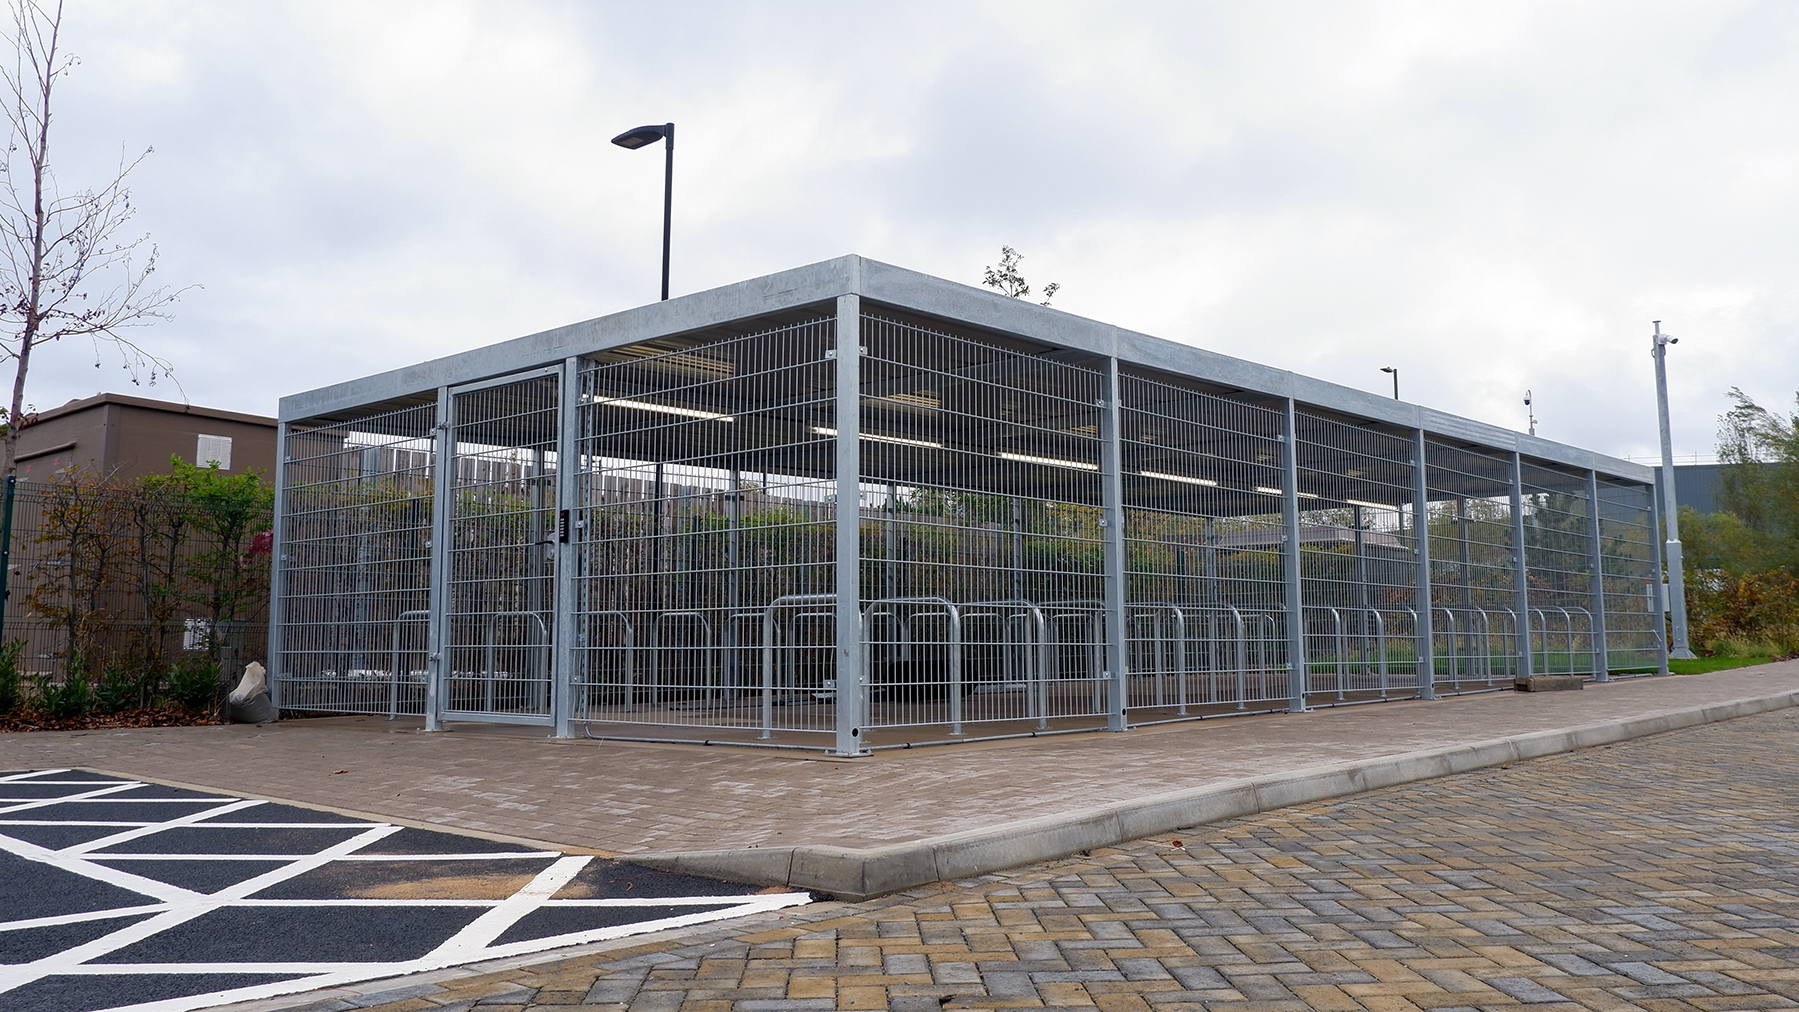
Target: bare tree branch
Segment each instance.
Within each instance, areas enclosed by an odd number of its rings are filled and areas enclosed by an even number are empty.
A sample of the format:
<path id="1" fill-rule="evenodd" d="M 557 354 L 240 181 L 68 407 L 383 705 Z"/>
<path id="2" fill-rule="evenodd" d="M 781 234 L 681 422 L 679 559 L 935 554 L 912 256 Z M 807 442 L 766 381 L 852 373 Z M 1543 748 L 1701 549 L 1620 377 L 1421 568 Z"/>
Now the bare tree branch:
<path id="1" fill-rule="evenodd" d="M 173 379 L 171 364 L 125 335 L 126 331 L 172 318 L 170 308 L 186 290 L 151 285 L 159 253 L 147 235 L 130 235 L 126 230 L 135 212 L 126 179 L 152 150 L 130 157 L 122 152 L 117 171 L 104 186 L 65 194 L 59 189 L 49 156 L 54 88 L 79 62 L 60 49 L 61 0 L 50 10 L 36 0 L 13 0 L 15 61 L 0 65 L 0 94 L 12 133 L 0 171 L 5 183 L 0 186 L 0 360 L 15 363 L 12 397 L 4 416 L 4 473 L 15 473 L 18 432 L 25 421 L 25 392 L 33 354 L 46 343 L 85 338 L 96 352 L 96 368 L 106 349 L 116 353 L 134 382 Z"/>

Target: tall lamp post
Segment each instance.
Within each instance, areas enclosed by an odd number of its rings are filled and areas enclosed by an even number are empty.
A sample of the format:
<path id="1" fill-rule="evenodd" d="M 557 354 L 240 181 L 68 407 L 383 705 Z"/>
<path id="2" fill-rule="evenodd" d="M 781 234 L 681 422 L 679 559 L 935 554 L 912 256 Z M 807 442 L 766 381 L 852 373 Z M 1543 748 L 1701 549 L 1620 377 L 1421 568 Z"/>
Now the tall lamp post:
<path id="1" fill-rule="evenodd" d="M 1399 400 L 1399 368 L 1388 366 L 1386 367 L 1381 367 L 1381 372 L 1392 374 L 1393 392 L 1393 396 L 1395 400 Z"/>
<path id="2" fill-rule="evenodd" d="M 1660 331 L 1659 321 L 1654 321 L 1655 329 L 1652 346 L 1657 386 L 1660 442 L 1662 455 L 1661 480 L 1667 540 L 1665 546 L 1669 607 L 1672 629 L 1671 657 L 1688 660 L 1693 657 L 1688 641 L 1687 618 L 1684 596 L 1684 574 L 1678 520 L 1678 505 L 1674 481 L 1670 421 L 1665 364 L 1666 347 L 1679 340 Z"/>
<path id="3" fill-rule="evenodd" d="M 647 146 L 659 139 L 665 140 L 666 163 L 665 168 L 665 193 L 663 230 L 661 299 L 665 301 L 669 298 L 670 240 L 672 217 L 672 180 L 675 125 L 671 123 L 641 126 L 612 138 L 612 144 L 633 150 Z"/>

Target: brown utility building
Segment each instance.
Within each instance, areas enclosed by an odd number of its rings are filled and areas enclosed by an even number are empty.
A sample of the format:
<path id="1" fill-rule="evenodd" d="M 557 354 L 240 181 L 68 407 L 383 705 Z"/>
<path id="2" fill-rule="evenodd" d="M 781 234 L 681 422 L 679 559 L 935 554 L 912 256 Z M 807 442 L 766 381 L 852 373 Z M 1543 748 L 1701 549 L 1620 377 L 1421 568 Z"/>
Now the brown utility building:
<path id="1" fill-rule="evenodd" d="M 40 481 L 73 464 L 93 473 L 128 479 L 149 474 L 169 473 L 172 455 L 197 465 L 217 460 L 222 470 L 235 474 L 254 469 L 271 476 L 276 455 L 277 420 L 269 417 L 106 392 L 45 411 L 21 430 L 17 462 L 19 481 Z"/>

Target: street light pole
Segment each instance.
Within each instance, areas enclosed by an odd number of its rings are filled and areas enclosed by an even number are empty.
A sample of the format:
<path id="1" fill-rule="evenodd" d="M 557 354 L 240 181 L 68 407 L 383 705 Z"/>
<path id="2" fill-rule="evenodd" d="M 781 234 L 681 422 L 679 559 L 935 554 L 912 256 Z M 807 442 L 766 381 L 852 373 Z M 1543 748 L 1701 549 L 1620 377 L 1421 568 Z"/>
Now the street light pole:
<path id="1" fill-rule="evenodd" d="M 665 191 L 663 232 L 661 301 L 669 300 L 670 250 L 672 223 L 672 188 L 674 145 L 674 124 L 671 122 L 664 125 L 665 149 Z"/>
<path id="2" fill-rule="evenodd" d="M 1381 372 L 1392 374 L 1393 392 L 1393 396 L 1395 400 L 1399 400 L 1399 368 L 1389 366 L 1387 367 L 1381 367 Z"/>
<path id="3" fill-rule="evenodd" d="M 670 250 L 672 226 L 672 181 L 675 125 L 671 123 L 643 126 L 614 137 L 611 142 L 616 145 L 633 150 L 649 145 L 659 138 L 665 141 L 665 189 L 662 256 L 662 272 L 661 299 L 665 301 L 669 299 Z"/>
<path id="4" fill-rule="evenodd" d="M 1659 321 L 1654 321 L 1655 329 L 1652 346 L 1657 387 L 1660 443 L 1662 456 L 1661 479 L 1666 535 L 1665 553 L 1666 557 L 1668 605 L 1672 627 L 1671 656 L 1678 659 L 1690 659 L 1694 656 L 1689 647 L 1684 586 L 1682 547 L 1679 536 L 1678 505 L 1674 480 L 1670 421 L 1665 364 L 1666 347 L 1679 339 L 1660 331 Z"/>

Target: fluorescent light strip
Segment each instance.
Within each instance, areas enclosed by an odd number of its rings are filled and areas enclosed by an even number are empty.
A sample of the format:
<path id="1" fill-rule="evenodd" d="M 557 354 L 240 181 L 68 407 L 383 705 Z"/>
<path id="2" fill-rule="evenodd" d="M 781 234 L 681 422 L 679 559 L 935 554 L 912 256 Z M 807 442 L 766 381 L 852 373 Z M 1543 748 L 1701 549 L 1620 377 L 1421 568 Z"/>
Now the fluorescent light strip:
<path id="1" fill-rule="evenodd" d="M 1019 462 L 1049 465 L 1095 471 L 1099 470 L 1099 465 L 1091 463 L 1002 452 L 996 455 L 1000 458 Z"/>
<path id="2" fill-rule="evenodd" d="M 881 435 L 864 432 L 860 432 L 858 437 L 862 440 L 871 441 L 926 448 L 943 448 L 943 444 L 937 442 Z M 817 434 L 835 437 L 838 431 L 834 428 L 820 427 L 814 426 L 811 431 Z"/>
<path id="3" fill-rule="evenodd" d="M 1271 495 L 1285 495 L 1282 489 L 1263 486 L 1256 486 L 1255 491 L 1261 493 Z"/>
<path id="4" fill-rule="evenodd" d="M 1318 494 L 1305 492 L 1297 492 L 1296 494 L 1298 498 L 1313 499 L 1319 499 L 1320 497 Z"/>
<path id="5" fill-rule="evenodd" d="M 1150 478 L 1206 486 L 1217 486 L 1218 482 L 1214 480 L 1152 471 L 1140 471 L 1140 475 Z"/>
<path id="6" fill-rule="evenodd" d="M 726 422 L 735 422 L 734 416 L 680 407 L 620 398 L 593 398 L 592 403 L 652 412 L 669 414 L 699 419 Z"/>
<path id="7" fill-rule="evenodd" d="M 1393 505 L 1360 500 L 1346 497 L 1343 501 L 1349 504 L 1362 507 L 1386 510 L 1394 510 L 1398 508 Z"/>

